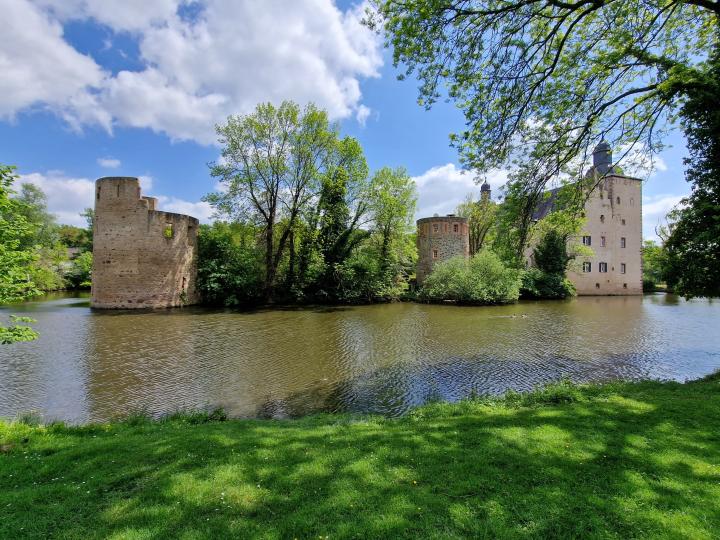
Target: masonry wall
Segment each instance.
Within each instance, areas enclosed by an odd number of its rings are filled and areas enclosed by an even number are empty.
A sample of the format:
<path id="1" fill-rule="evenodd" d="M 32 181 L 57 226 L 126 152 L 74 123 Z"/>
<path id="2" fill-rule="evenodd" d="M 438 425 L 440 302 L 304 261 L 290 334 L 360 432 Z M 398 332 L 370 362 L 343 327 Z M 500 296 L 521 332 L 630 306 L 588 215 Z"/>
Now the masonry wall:
<path id="1" fill-rule="evenodd" d="M 93 237 L 92 306 L 96 308 L 164 308 L 198 303 L 199 299 L 196 289 L 198 220 L 190 216 L 156 210 L 157 199 L 142 196 L 138 179 L 129 177 L 109 177 L 97 180 L 95 190 L 95 212 Z"/>
<path id="2" fill-rule="evenodd" d="M 582 242 L 582 236 L 589 237 L 594 256 L 575 261 L 573 269 L 568 272 L 568 277 L 574 284 L 579 295 L 625 295 L 642 294 L 642 182 L 638 179 L 616 175 L 610 175 L 600 181 L 598 186 L 591 194 L 585 206 L 586 222 L 585 229 L 580 237 L 575 241 Z M 583 271 L 582 262 L 589 262 L 589 271 Z M 600 263 L 607 264 L 607 272 L 601 272 Z"/>
<path id="3" fill-rule="evenodd" d="M 469 257 L 469 235 L 467 219 L 462 217 L 454 216 L 434 217 L 424 218 L 417 220 L 417 240 L 418 258 L 416 274 L 417 283 L 421 284 L 432 271 L 434 265 L 438 262 L 447 260 L 457 255 Z"/>

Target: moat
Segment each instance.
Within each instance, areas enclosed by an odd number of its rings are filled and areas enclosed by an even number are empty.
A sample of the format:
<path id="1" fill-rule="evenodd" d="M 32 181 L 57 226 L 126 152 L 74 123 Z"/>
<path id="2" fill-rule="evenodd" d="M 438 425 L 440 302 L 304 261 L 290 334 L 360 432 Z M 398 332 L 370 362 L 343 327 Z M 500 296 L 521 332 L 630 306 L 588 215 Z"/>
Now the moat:
<path id="1" fill-rule="evenodd" d="M 47 418 L 79 423 L 112 419 L 139 410 L 155 416 L 178 410 L 221 405 L 232 417 L 291 417 L 316 412 L 369 412 L 399 416 L 412 407 L 433 399 L 456 400 L 474 394 L 499 394 L 509 389 L 524 390 L 564 377 L 577 382 L 643 378 L 685 380 L 703 376 L 720 368 L 720 303 L 703 300 L 688 301 L 664 294 L 636 297 L 587 297 L 564 301 L 529 302 L 500 307 L 456 307 L 405 303 L 352 307 L 322 307 L 239 312 L 194 308 L 141 312 L 90 310 L 88 295 L 60 294 L 1 310 L 5 312 L 32 316 L 41 335 L 37 341 L 0 347 L 0 418 L 32 410 Z"/>

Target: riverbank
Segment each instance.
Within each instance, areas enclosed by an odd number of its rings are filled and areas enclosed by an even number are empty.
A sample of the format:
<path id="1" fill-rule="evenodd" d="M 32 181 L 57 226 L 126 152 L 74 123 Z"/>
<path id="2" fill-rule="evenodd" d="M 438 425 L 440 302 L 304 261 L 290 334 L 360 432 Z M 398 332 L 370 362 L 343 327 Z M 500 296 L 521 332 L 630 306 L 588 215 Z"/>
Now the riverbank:
<path id="1" fill-rule="evenodd" d="M 228 538 L 306 538 L 611 537 L 676 537 L 711 538 L 720 527 L 720 376 L 684 384 L 651 382 L 580 386 L 562 384 L 525 395 L 514 394 L 498 400 L 476 400 L 422 407 L 399 419 L 325 415 L 290 421 L 236 420 L 222 421 L 203 415 L 183 416 L 155 423 L 138 417 L 121 423 L 75 427 L 0 423 L 0 509 L 1 538 Z"/>

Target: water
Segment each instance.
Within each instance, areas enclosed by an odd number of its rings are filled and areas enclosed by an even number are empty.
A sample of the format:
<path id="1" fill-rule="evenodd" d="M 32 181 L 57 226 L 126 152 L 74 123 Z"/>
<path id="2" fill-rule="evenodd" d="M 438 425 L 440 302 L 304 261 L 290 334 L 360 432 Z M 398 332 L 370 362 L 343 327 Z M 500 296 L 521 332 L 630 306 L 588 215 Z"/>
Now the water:
<path id="1" fill-rule="evenodd" d="M 531 302 L 501 307 L 466 307 L 407 304 L 274 310 L 243 312 L 190 308 L 152 312 L 92 311 L 88 298 L 62 294 L 0 310 L 0 316 L 12 313 L 35 317 L 40 337 L 36 342 L 0 346 L 0 416 L 9 417 L 29 411 L 75 423 L 109 420 L 138 410 L 157 415 L 183 409 L 223 406 L 233 417 L 289 417 L 317 411 L 352 411 L 398 415 L 430 399 L 458 400 L 470 394 L 498 394 L 510 389 L 523 390 L 564 377 L 577 381 L 647 378 L 684 380 L 703 376 L 720 368 L 720 303 L 703 300 L 687 301 L 663 294 L 641 297 L 585 297 L 567 301 Z"/>

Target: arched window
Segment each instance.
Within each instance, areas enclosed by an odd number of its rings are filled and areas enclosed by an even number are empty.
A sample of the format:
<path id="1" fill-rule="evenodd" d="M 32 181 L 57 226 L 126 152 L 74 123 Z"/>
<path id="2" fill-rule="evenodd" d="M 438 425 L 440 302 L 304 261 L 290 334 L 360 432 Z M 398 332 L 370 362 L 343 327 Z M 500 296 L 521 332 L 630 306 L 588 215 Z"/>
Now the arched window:
<path id="1" fill-rule="evenodd" d="M 619 196 L 617 197 L 616 198 L 616 203 L 619 205 L 621 202 L 621 200 Z"/>
<path id="2" fill-rule="evenodd" d="M 605 221 L 605 216 L 603 215 L 601 215 L 600 218 L 601 223 L 604 223 Z"/>

